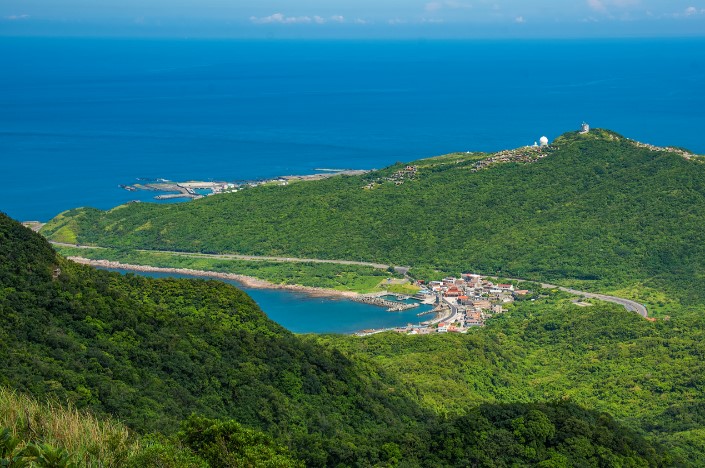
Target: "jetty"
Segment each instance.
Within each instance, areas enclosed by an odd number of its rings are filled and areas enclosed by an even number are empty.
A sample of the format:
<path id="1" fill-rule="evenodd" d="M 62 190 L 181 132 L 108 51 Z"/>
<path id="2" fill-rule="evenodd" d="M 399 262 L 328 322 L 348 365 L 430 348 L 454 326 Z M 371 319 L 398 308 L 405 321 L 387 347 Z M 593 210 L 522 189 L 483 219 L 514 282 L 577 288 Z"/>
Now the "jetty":
<path id="1" fill-rule="evenodd" d="M 433 309 L 426 311 L 418 313 L 417 316 L 420 316 L 432 314 L 437 314 L 443 311 L 447 307 L 440 305 Z"/>
<path id="2" fill-rule="evenodd" d="M 378 306 L 387 308 L 387 312 L 398 312 L 418 307 L 420 303 L 404 303 L 385 299 L 382 297 L 390 294 L 386 293 L 378 293 L 359 295 L 353 298 L 354 301 Z"/>

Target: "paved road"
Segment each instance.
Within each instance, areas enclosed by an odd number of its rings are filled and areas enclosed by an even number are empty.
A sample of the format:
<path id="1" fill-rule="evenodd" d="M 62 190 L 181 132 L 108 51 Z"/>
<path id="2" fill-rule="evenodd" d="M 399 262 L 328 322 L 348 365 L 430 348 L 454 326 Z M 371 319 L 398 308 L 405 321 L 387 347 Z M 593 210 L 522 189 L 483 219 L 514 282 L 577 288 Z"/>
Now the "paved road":
<path id="1" fill-rule="evenodd" d="M 325 263 L 366 266 L 384 270 L 388 269 L 391 265 L 376 263 L 357 261 L 303 258 L 291 257 L 261 256 L 230 254 L 209 254 L 169 251 L 147 250 L 137 250 L 141 252 L 146 252 L 165 253 L 184 256 L 204 258 L 231 259 L 259 261 Z M 618 304 L 623 306 L 629 311 L 634 311 L 646 319 L 648 316 L 648 311 L 644 305 L 634 301 L 609 295 L 581 291 L 547 283 L 542 283 L 542 287 L 552 289 L 556 289 L 577 295 L 601 300 Z M 83 248 L 105 248 L 70 244 L 51 241 L 52 244 L 61 246 Z M 509 278 L 510 280 L 527 281 L 532 281 L 516 278 Z"/>
<path id="2" fill-rule="evenodd" d="M 316 263 L 326 263 L 348 265 L 368 266 L 373 268 L 386 270 L 390 265 L 375 263 L 358 261 L 338 260 L 288 257 L 266 256 L 243 255 L 235 254 L 207 254 L 169 251 L 137 250 L 141 252 L 147 252 L 166 253 L 183 256 L 209 258 L 226 259 L 231 259 L 261 261 L 293 262 Z"/>
<path id="3" fill-rule="evenodd" d="M 54 241 L 49 240 L 50 243 L 54 245 L 66 247 L 85 249 L 105 249 L 105 247 L 74 244 L 60 242 Z"/>
<path id="4" fill-rule="evenodd" d="M 557 288 L 562 291 L 577 295 L 581 295 L 588 298 L 592 298 L 619 304 L 625 307 L 628 311 L 632 311 L 637 313 L 646 319 L 648 316 L 648 311 L 644 305 L 634 301 L 614 296 L 612 296 L 575 290 L 570 288 L 562 287 L 556 285 L 542 284 L 543 287 L 552 288 Z"/>
<path id="5" fill-rule="evenodd" d="M 614 303 L 624 306 L 626 310 L 635 312 L 645 318 L 648 318 L 648 313 L 647 309 L 643 304 L 627 299 L 603 294 L 586 292 L 547 283 L 541 283 L 541 287 L 549 289 L 557 289 L 572 294 Z M 506 278 L 509 280 L 534 282 L 536 281 L 517 278 Z"/>
<path id="6" fill-rule="evenodd" d="M 373 268 L 385 270 L 391 266 L 386 264 L 357 261 L 304 258 L 290 257 L 264 256 L 229 254 L 210 254 L 187 252 L 137 249 L 136 252 L 160 253 L 199 258 L 230 259 L 260 261 L 292 262 L 313 263 L 326 263 L 348 265 L 368 266 Z M 79 245 L 50 241 L 54 245 L 77 248 L 92 249 L 103 249 L 106 247 Z"/>

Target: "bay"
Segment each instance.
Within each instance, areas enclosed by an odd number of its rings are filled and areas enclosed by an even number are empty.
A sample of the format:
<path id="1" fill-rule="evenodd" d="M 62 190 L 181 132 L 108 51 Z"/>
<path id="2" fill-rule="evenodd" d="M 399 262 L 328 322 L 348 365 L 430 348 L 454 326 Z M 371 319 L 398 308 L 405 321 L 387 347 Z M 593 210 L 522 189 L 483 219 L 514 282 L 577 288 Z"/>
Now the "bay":
<path id="1" fill-rule="evenodd" d="M 550 140 L 585 121 L 651 144 L 681 146 L 705 154 L 705 38 L 682 39 L 431 41 L 310 41 L 47 38 L 0 37 L 0 209 L 16 219 L 46 221 L 62 211 L 83 205 L 107 209 L 132 200 L 151 201 L 153 192 L 127 192 L 118 185 L 136 183 L 138 178 L 182 180 L 248 180 L 293 174 L 309 174 L 325 168 L 367 169 L 455 151 L 494 151 L 531 144 L 545 134 Z M 416 311 L 399 314 L 363 304 L 318 298 L 281 291 L 247 290 L 271 318 L 294 332 L 349 332 L 416 322 Z"/>
<path id="2" fill-rule="evenodd" d="M 348 300 L 317 297 L 289 290 L 251 288 L 233 280 L 219 279 L 214 281 L 222 281 L 233 285 L 244 291 L 254 299 L 269 318 L 295 333 L 337 333 L 348 334 L 363 330 L 405 326 L 409 323 L 416 324 L 423 320 L 428 320 L 429 316 L 417 317 L 418 312 L 431 310 L 431 306 L 424 305 L 401 312 L 386 312 L 385 308 L 356 302 Z M 155 278 L 170 277 L 203 279 L 195 276 L 170 273 L 148 272 L 135 272 L 123 270 L 108 269 L 122 273 L 132 273 Z"/>

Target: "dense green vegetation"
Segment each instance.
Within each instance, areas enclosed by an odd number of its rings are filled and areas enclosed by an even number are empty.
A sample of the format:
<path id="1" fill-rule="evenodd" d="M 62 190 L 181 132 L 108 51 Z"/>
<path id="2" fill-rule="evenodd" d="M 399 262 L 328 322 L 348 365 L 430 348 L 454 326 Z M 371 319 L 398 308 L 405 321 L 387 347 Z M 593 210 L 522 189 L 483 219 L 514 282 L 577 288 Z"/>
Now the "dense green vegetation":
<path id="1" fill-rule="evenodd" d="M 163 279 L 157 280 L 96 270 L 60 259 L 42 238 L 3 216 L 0 220 L 0 343 L 0 383 L 42 398 L 51 396 L 97 412 L 117 416 L 138 431 L 170 431 L 192 413 L 229 418 L 267 432 L 303 452 L 310 459 L 322 464 L 335 455 L 328 446 L 334 442 L 349 447 L 349 457 L 367 444 L 387 437 L 394 427 L 413 426 L 409 421 L 424 421 L 424 411 L 406 398 L 403 385 L 375 370 L 350 361 L 334 349 L 298 338 L 266 318 L 249 296 L 232 286 L 216 281 Z"/>
<path id="2" fill-rule="evenodd" d="M 611 131 L 595 130 L 588 134 L 568 133 L 554 140 L 549 156 L 534 163 L 507 163 L 472 172 L 479 155 L 475 154 L 417 160 L 418 173 L 400 185 L 386 181 L 369 190 L 362 188 L 403 168 L 403 164 L 358 177 L 340 177 L 282 187 L 262 187 L 177 205 L 132 204 L 105 212 L 88 208 L 71 210 L 54 219 L 42 231 L 55 240 L 120 247 L 206 252 L 228 252 L 376 261 L 398 265 L 410 265 L 422 272 L 474 271 L 520 278 L 549 280 L 606 290 L 638 284 L 669 294 L 678 304 L 703 304 L 700 281 L 705 271 L 705 168 L 697 158 L 688 160 L 678 154 L 641 148 Z"/>
<path id="3" fill-rule="evenodd" d="M 401 164 L 363 176 L 257 188 L 177 205 L 132 204 L 104 212 L 88 208 L 67 211 L 46 225 L 42 233 L 57 241 L 108 246 L 100 250 L 62 248 L 63 253 L 135 263 L 236 272 L 281 282 L 361 290 L 389 275 L 386 271 L 334 265 L 216 260 L 134 250 L 138 249 L 308 257 L 370 261 L 412 266 L 411 274 L 425 279 L 471 270 L 504 276 L 544 280 L 631 297 L 646 303 L 659 320 L 652 324 L 614 304 L 592 301 L 591 307 L 576 307 L 567 294 L 542 290 L 511 305 L 509 311 L 466 335 L 295 336 L 268 320 L 245 293 L 219 282 L 145 278 L 93 270 L 62 259 L 39 237 L 0 214 L 0 386 L 69 403 L 83 411 L 120 418 L 133 432 L 114 455 L 138 466 L 420 466 L 705 466 L 705 298 L 700 285 L 705 273 L 705 167 L 698 158 L 640 148 L 613 132 L 598 130 L 585 135 L 570 133 L 556 139 L 546 158 L 532 163 L 505 163 L 474 171 L 481 154 L 457 154 L 417 161 L 415 175 L 383 181 L 406 166 Z M 19 438 L 56 455 L 85 453 L 55 439 L 39 437 L 0 419 Z"/>
<path id="4" fill-rule="evenodd" d="M 516 464 L 551 466 L 658 466 L 696 458 L 690 450 L 695 432 L 688 431 L 698 420 L 685 421 L 678 431 L 684 440 L 667 451 L 642 435 L 638 424 L 623 425 L 604 412 L 584 409 L 571 401 L 528 393 L 508 379 L 512 356 L 526 333 L 521 316 L 512 334 L 490 327 L 468 337 L 451 337 L 443 343 L 430 336 L 399 347 L 401 336 L 385 335 L 362 340 L 351 337 L 297 337 L 268 320 L 242 291 L 216 281 L 156 279 L 99 271 L 64 260 L 38 235 L 0 214 L 0 384 L 42 398 L 54 398 L 99 415 L 115 415 L 141 435 L 140 450 L 128 451 L 123 464 L 130 466 L 300 466 L 301 462 L 309 466 L 508 466 Z M 456 357 L 432 352 L 435 346 L 440 353 L 464 347 L 468 357 L 481 356 L 486 363 L 472 397 L 461 403 L 462 392 L 452 398 L 431 386 L 457 388 L 459 379 L 472 380 Z M 415 374 L 399 367 L 411 351 L 426 348 L 429 373 L 456 366 L 449 374 L 440 371 L 430 387 L 422 372 Z M 15 424 L 21 440 L 43 443 L 40 437 L 21 433 L 28 424 Z M 652 326 L 625 312 L 621 320 Z M 607 334 L 604 346 L 614 344 Z"/>
<path id="5" fill-rule="evenodd" d="M 608 412 L 632 428 L 640 428 L 698 467 L 705 464 L 703 441 L 705 397 L 705 317 L 700 314 L 684 314 L 666 321 L 648 322 L 616 305 L 595 301 L 593 307 L 577 307 L 563 292 L 548 298 L 516 302 L 504 315 L 489 321 L 486 327 L 467 335 L 408 336 L 389 334 L 371 336 L 363 340 L 350 338 L 320 337 L 320 341 L 329 342 L 349 356 L 372 361 L 391 373 L 397 373 L 417 388 L 423 405 L 440 414 L 463 414 L 472 402 L 498 403 L 544 401 L 571 401 L 582 406 Z"/>
<path id="6" fill-rule="evenodd" d="M 221 421 L 192 416 L 183 423 L 178 433 L 171 437 L 160 435 L 140 436 L 109 417 L 97 418 L 89 413 L 56 403 L 42 404 L 35 399 L 0 387 L 0 466 L 18 467 L 35 466 L 50 468 L 67 468 L 77 466 L 131 467 L 135 468 L 162 467 L 254 466 L 295 467 L 303 466 L 302 462 L 293 459 L 284 448 L 276 444 L 270 436 L 256 430 L 245 428 L 233 421 Z"/>
<path id="7" fill-rule="evenodd" d="M 148 265 L 157 267 L 182 268 L 237 274 L 251 276 L 277 284 L 301 285 L 364 293 L 380 290 L 379 285 L 389 277 L 399 278 L 399 275 L 389 271 L 366 266 L 303 262 L 254 261 L 224 258 L 206 258 L 184 253 L 178 253 L 120 250 L 114 249 L 96 249 L 56 246 L 56 250 L 61 254 L 68 257 L 72 256 L 93 259 L 101 259 L 136 265 Z"/>

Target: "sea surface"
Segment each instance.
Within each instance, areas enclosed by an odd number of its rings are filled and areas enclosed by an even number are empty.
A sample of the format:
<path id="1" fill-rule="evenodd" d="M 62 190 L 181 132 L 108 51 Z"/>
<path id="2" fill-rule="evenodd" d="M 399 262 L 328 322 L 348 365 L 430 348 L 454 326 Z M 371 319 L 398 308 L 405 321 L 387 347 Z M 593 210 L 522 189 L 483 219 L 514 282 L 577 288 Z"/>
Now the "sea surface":
<path id="1" fill-rule="evenodd" d="M 149 202 L 155 193 L 126 191 L 118 186 L 147 179 L 240 181 L 316 172 L 320 169 L 368 169 L 456 151 L 495 151 L 531 144 L 545 134 L 550 140 L 586 121 L 592 126 L 608 128 L 635 139 L 659 145 L 677 145 L 705 154 L 705 39 L 441 41 L 269 41 L 16 38 L 0 37 L 0 210 L 19 220 L 47 221 L 60 212 L 83 205 L 106 209 L 136 199 Z M 273 319 L 296 332 L 350 332 L 364 328 L 402 325 L 414 318 L 359 303 L 312 298 L 284 291 L 247 290 Z"/>
<path id="2" fill-rule="evenodd" d="M 218 280 L 237 286 L 251 296 L 266 313 L 268 317 L 294 333 L 335 333 L 348 334 L 367 329 L 378 329 L 405 326 L 410 323 L 416 325 L 421 321 L 431 319 L 432 315 L 417 316 L 419 312 L 431 310 L 432 306 L 426 305 L 400 312 L 386 312 L 386 308 L 340 299 L 313 297 L 304 293 L 281 290 L 251 288 L 232 280 Z M 198 278 L 193 276 L 170 273 L 148 272 L 130 272 L 123 270 L 110 269 L 123 273 L 131 273 L 158 278 L 166 277 L 187 278 Z"/>
<path id="3" fill-rule="evenodd" d="M 311 172 L 323 168 L 366 169 L 456 151 L 474 150 L 495 151 L 533 143 L 545 134 L 550 140 L 586 121 L 594 127 L 607 127 L 632 138 L 660 145 L 677 145 L 705 154 L 705 39 L 441 41 L 248 41 L 51 38 L 0 38 L 0 209 L 16 219 L 46 221 L 64 210 L 83 205 L 106 209 L 134 199 L 150 200 L 155 193 L 125 191 L 117 185 L 135 183 L 138 178 L 245 180 Z"/>

